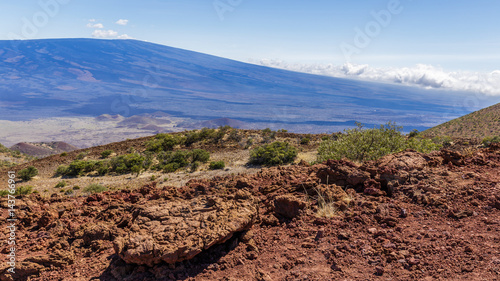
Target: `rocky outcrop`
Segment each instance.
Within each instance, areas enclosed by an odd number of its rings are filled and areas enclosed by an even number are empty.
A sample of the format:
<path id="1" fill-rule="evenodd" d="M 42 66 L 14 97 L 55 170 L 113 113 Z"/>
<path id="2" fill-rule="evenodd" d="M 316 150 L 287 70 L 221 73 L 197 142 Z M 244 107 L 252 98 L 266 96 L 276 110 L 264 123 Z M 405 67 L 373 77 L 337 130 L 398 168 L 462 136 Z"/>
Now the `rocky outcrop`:
<path id="1" fill-rule="evenodd" d="M 151 201 L 137 209 L 134 214 L 131 230 L 127 235 L 118 237 L 114 242 L 115 252 L 127 263 L 139 264 L 152 266 L 161 262 L 172 263 L 190 259 L 216 244 L 223 243 L 229 239 L 236 233 L 249 229 L 256 218 L 257 212 L 251 196 L 243 196 L 228 197 L 201 196 L 191 200 L 161 201 Z"/>

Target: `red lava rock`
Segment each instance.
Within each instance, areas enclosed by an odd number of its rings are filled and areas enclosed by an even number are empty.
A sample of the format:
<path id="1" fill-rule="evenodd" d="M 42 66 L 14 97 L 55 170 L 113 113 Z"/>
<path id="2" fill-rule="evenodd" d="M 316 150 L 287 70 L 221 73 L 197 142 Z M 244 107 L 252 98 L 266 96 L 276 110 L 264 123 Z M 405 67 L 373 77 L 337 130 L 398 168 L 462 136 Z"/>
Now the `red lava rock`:
<path id="1" fill-rule="evenodd" d="M 257 211 L 251 200 L 229 200 L 217 197 L 201 196 L 191 200 L 161 201 L 149 201 L 138 210 L 131 228 L 138 230 L 116 238 L 114 242 L 114 249 L 121 259 L 128 263 L 152 266 L 163 261 L 171 264 L 192 258 L 216 244 L 223 243 L 232 237 L 234 233 L 249 229 L 254 221 Z"/>
<path id="2" fill-rule="evenodd" d="M 307 203 L 291 195 L 281 195 L 283 196 L 279 196 L 274 200 L 274 204 L 275 212 L 285 217 L 289 218 L 293 218 L 299 215 L 300 211 L 306 207 Z"/>
<path id="3" fill-rule="evenodd" d="M 381 276 L 383 275 L 385 271 L 383 267 L 379 266 L 378 265 L 375 269 L 376 271 L 376 275 Z"/>
<path id="4" fill-rule="evenodd" d="M 425 154 L 412 151 L 405 151 L 360 165 L 345 161 L 331 161 L 321 164 L 266 168 L 254 174 L 193 180 L 181 187 L 157 187 L 149 184 L 139 189 L 110 192 L 84 197 L 68 197 L 56 195 L 52 197 L 31 196 L 19 198 L 19 223 L 16 235 L 16 276 L 8 275 L 5 264 L 0 269 L 0 280 L 27 280 L 40 281 L 63 280 L 191 280 L 375 280 L 382 274 L 385 279 L 410 280 L 500 280 L 499 233 L 500 146 L 468 154 L 442 151 Z M 317 218 L 318 191 L 338 209 L 334 218 Z M 362 191 L 373 187 L 378 196 L 369 195 Z M 5 246 L 0 250 L 6 256 L 11 250 Z M 1 227 L 6 230 L 7 221 L 3 220 Z M 5 207 L 6 201 L 0 197 L 0 201 Z"/>
<path id="5" fill-rule="evenodd" d="M 412 265 L 416 265 L 420 263 L 420 260 L 416 259 L 412 257 L 413 258 L 409 258 L 408 260 L 408 264 Z"/>

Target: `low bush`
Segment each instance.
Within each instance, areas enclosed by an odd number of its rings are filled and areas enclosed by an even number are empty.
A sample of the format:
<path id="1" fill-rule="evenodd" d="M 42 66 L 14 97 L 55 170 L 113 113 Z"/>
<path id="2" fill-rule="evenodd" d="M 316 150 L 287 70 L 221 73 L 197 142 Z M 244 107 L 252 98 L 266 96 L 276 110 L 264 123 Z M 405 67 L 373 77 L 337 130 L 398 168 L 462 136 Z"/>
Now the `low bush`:
<path id="1" fill-rule="evenodd" d="M 85 187 L 83 191 L 89 193 L 93 194 L 96 193 L 100 193 L 108 190 L 107 189 L 107 188 L 99 184 L 91 184 L 86 187 Z"/>
<path id="2" fill-rule="evenodd" d="M 162 170 L 167 173 L 174 172 L 180 168 L 188 166 L 190 162 L 189 159 L 190 156 L 188 152 L 180 150 L 173 152 L 169 151 L 169 152 L 160 153 L 158 156 L 159 164 L 155 167 L 159 170 Z"/>
<path id="3" fill-rule="evenodd" d="M 208 162 L 210 158 L 210 154 L 208 151 L 201 149 L 195 149 L 190 152 L 191 162 L 193 163 L 198 161 L 202 163 L 204 163 Z"/>
<path id="4" fill-rule="evenodd" d="M 22 180 L 27 181 L 31 180 L 34 176 L 38 175 L 38 170 L 33 166 L 29 166 L 28 168 L 20 170 L 18 173 L 18 175 Z"/>
<path id="5" fill-rule="evenodd" d="M 22 195 L 28 195 L 32 193 L 33 193 L 33 186 L 18 186 L 14 194 L 15 196 Z"/>
<path id="6" fill-rule="evenodd" d="M 303 145 L 308 145 L 310 142 L 310 137 L 308 136 L 306 137 L 301 138 L 300 144 Z"/>
<path id="7" fill-rule="evenodd" d="M 61 188 L 66 186 L 67 185 L 66 181 L 63 180 L 63 181 L 58 182 L 55 186 L 55 188 Z"/>
<path id="8" fill-rule="evenodd" d="M 494 143 L 500 143 L 500 136 L 489 136 L 491 137 L 487 137 L 482 140 L 482 142 L 483 146 L 487 147 Z"/>
<path id="9" fill-rule="evenodd" d="M 139 173 L 143 169 L 147 168 L 146 165 L 146 158 L 138 153 L 132 153 L 130 154 L 122 155 L 112 158 L 109 163 L 110 166 L 109 169 L 110 172 L 114 172 L 118 174 Z"/>
<path id="10" fill-rule="evenodd" d="M 225 162 L 223 161 L 214 161 L 209 164 L 209 169 L 213 170 L 220 169 L 224 169 L 225 167 Z"/>
<path id="11" fill-rule="evenodd" d="M 180 145 L 184 143 L 185 139 L 180 136 L 163 133 L 155 136 L 155 138 L 151 140 L 146 143 L 146 150 L 149 151 L 159 153 L 157 152 L 165 151 L 169 151 L 173 150 L 176 145 Z"/>
<path id="12" fill-rule="evenodd" d="M 101 153 L 101 157 L 104 159 L 109 157 L 113 152 L 113 150 L 106 150 Z"/>
<path id="13" fill-rule="evenodd" d="M 66 175 L 68 170 L 69 166 L 65 165 L 60 165 L 56 170 L 56 176 L 59 176 Z"/>
<path id="14" fill-rule="evenodd" d="M 285 142 L 276 142 L 261 146 L 255 149 L 250 152 L 250 164 L 267 165 L 280 165 L 292 162 L 296 158 L 297 154 L 296 148 L 292 146 Z"/>
<path id="15" fill-rule="evenodd" d="M 377 128 L 369 129 L 364 129 L 362 124 L 357 123 L 358 127 L 353 129 L 345 130 L 343 134 L 339 135 L 336 140 L 324 140 L 318 149 L 318 155 L 317 160 L 320 162 L 330 159 L 335 159 L 339 160 L 343 158 L 360 162 L 370 160 L 375 160 L 385 155 L 402 151 L 409 148 L 422 152 L 429 152 L 440 148 L 441 144 L 437 144 L 430 140 L 415 136 L 407 139 L 401 132 L 403 128 L 393 123 L 388 123 Z"/>

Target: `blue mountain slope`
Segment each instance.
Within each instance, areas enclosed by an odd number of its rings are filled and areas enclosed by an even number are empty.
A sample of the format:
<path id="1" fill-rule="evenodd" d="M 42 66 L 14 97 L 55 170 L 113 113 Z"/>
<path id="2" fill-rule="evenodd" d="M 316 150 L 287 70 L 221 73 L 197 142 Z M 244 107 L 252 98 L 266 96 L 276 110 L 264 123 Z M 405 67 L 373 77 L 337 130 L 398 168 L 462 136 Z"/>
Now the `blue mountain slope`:
<path id="1" fill-rule="evenodd" d="M 44 117 L 112 114 L 131 115 L 159 111 L 167 112 L 175 116 L 204 120 L 226 117 L 267 126 L 298 128 L 303 130 L 326 131 L 332 126 L 351 126 L 355 120 L 369 124 L 381 124 L 390 120 L 409 128 L 422 128 L 429 127 L 493 103 L 478 104 L 466 110 L 462 108 L 467 96 L 463 93 L 455 93 L 311 75 L 254 65 L 180 49 L 134 40 L 56 39 L 0 42 L 0 119 L 21 120 Z"/>

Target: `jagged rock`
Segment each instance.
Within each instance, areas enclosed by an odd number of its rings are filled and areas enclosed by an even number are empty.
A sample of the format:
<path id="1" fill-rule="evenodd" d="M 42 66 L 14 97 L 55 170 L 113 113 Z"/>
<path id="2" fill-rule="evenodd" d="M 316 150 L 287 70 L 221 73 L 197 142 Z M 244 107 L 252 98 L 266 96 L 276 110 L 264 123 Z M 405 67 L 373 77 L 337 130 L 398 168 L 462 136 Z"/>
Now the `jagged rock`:
<path id="1" fill-rule="evenodd" d="M 300 210 L 304 209 L 307 205 L 306 202 L 303 201 L 296 197 L 292 195 L 283 195 L 275 198 L 274 202 L 274 206 L 275 210 L 276 213 L 288 218 L 293 218 L 300 214 Z"/>
<path id="2" fill-rule="evenodd" d="M 123 236 L 119 236 L 114 242 L 115 251 L 124 262 L 152 266 L 161 262 L 172 263 L 188 260 L 205 250 L 216 244 L 223 243 L 229 239 L 236 233 L 249 229 L 256 218 L 257 210 L 253 203 L 253 199 L 240 196 L 234 199 L 211 196 L 200 196 L 191 200 L 163 201 L 150 201 L 144 206 L 139 207 L 134 214 L 134 220 L 129 233 Z"/>
<path id="3" fill-rule="evenodd" d="M 323 184 L 335 184 L 340 186 L 344 186 L 348 185 L 355 186 L 362 185 L 364 181 L 370 179 L 370 173 L 362 170 L 357 166 L 351 162 L 340 160 L 329 160 L 326 164 L 329 168 L 322 168 L 317 172 L 317 176 Z"/>

